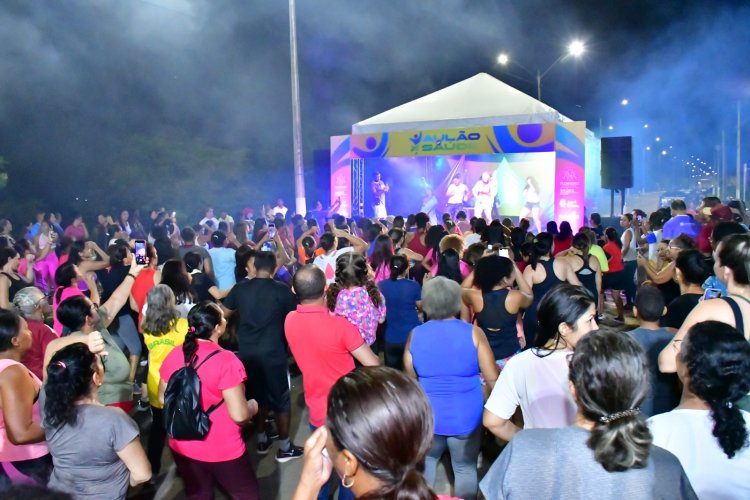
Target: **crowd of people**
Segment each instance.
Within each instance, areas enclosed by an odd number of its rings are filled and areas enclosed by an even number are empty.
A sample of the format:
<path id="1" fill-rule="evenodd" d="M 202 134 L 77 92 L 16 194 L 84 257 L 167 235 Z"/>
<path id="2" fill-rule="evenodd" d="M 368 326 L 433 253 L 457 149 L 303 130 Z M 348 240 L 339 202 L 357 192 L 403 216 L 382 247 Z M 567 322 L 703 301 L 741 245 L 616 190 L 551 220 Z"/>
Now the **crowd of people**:
<path id="1" fill-rule="evenodd" d="M 452 470 L 452 494 L 457 498 L 563 498 L 631 496 L 635 498 L 750 498 L 746 477 L 750 469 L 750 235 L 743 205 L 708 196 L 694 214 L 679 200 L 648 214 L 639 209 L 622 215 L 617 227 L 605 227 L 596 212 L 576 232 L 568 221 L 549 222 L 543 232 L 526 218 L 487 221 L 458 211 L 440 219 L 424 212 L 380 219 L 349 219 L 318 203 L 308 214 L 293 214 L 281 199 L 257 218 L 249 207 L 236 217 L 207 208 L 195 225 L 178 226 L 174 211 L 155 210 L 143 221 L 136 210 L 122 210 L 116 218 L 100 213 L 91 231 L 78 213 L 64 229 L 60 213 L 39 213 L 18 232 L 9 220 L 0 219 L 0 496 L 21 484 L 48 489 L 53 498 L 125 498 L 133 488 L 155 488 L 164 477 L 165 447 L 190 499 L 211 499 L 217 486 L 233 498 L 259 498 L 260 491 L 250 455 L 272 453 L 279 464 L 305 457 L 294 499 L 329 498 L 335 487 L 339 498 L 449 498 L 434 493 L 438 463 L 447 452 Z M 311 435 L 302 447 L 292 442 L 290 363 L 300 370 Z M 132 416 L 147 411 L 153 422 L 145 438 Z M 482 443 L 491 440 L 504 447 L 497 458 L 483 456 Z M 190 423 L 174 409 L 192 395 Z"/>

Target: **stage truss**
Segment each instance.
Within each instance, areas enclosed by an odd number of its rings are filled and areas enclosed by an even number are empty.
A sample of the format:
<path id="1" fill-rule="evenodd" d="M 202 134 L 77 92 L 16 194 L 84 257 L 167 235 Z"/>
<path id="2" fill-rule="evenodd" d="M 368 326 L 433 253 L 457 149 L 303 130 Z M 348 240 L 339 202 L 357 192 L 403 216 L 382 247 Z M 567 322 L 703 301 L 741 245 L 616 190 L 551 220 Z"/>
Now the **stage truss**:
<path id="1" fill-rule="evenodd" d="M 365 160 L 361 159 L 357 159 L 355 160 L 351 160 L 352 195 L 352 216 L 363 217 L 364 213 L 365 181 Z"/>

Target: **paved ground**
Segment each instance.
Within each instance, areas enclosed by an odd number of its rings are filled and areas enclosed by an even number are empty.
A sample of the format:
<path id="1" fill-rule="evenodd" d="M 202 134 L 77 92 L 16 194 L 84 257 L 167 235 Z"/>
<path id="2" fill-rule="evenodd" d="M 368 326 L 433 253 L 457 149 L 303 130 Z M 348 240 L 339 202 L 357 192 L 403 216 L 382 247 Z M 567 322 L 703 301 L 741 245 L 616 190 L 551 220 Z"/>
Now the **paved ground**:
<path id="1" fill-rule="evenodd" d="M 253 460 L 253 464 L 261 487 L 261 498 L 265 500 L 287 500 L 291 498 L 301 471 L 302 459 L 280 464 L 275 461 L 276 443 L 267 455 L 261 456 L 255 453 L 255 435 L 249 430 L 247 441 Z M 165 447 L 163 471 L 157 482 L 158 490 L 142 491 L 131 496 L 140 499 L 154 498 L 160 500 L 185 499 L 180 478 L 175 476 L 170 453 Z M 303 398 L 301 376 L 292 376 L 292 421 L 291 425 L 293 442 L 301 447 L 309 434 L 308 417 Z M 500 451 L 500 446 L 495 440 L 485 436 L 479 463 L 481 477 Z M 446 454 L 439 468 L 435 489 L 438 494 L 451 494 L 450 465 Z M 625 325 L 607 318 L 599 324 L 601 329 L 627 331 L 637 326 L 633 316 L 627 316 Z M 143 429 L 145 437 L 150 422 L 145 412 L 136 416 Z M 217 498 L 227 498 L 227 497 L 217 490 Z M 611 310 L 607 308 L 607 317 L 612 318 Z"/>

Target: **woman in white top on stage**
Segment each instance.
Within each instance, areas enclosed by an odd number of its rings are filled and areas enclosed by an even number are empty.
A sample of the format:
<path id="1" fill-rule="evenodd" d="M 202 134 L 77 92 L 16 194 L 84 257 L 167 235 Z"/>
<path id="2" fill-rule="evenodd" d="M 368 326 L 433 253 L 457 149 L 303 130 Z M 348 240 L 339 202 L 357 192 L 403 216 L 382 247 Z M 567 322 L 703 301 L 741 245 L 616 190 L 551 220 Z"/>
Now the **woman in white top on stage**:
<path id="1" fill-rule="evenodd" d="M 526 177 L 526 184 L 522 193 L 525 203 L 519 215 L 519 219 L 527 218 L 530 214 L 533 219 L 537 234 L 542 231 L 540 217 L 540 195 L 537 182 L 534 177 Z"/>

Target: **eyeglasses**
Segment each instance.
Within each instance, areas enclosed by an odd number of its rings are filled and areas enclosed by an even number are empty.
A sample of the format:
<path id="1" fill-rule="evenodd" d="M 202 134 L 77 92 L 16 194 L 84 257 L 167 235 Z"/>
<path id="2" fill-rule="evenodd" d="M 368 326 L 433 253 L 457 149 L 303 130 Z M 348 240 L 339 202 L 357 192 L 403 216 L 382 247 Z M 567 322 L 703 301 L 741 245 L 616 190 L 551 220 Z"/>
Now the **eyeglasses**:
<path id="1" fill-rule="evenodd" d="M 35 304 L 34 306 L 35 308 L 42 307 L 49 304 L 47 296 L 44 296 L 38 300 Z"/>

